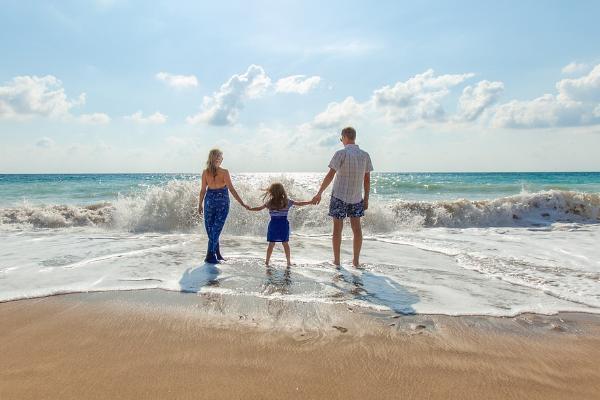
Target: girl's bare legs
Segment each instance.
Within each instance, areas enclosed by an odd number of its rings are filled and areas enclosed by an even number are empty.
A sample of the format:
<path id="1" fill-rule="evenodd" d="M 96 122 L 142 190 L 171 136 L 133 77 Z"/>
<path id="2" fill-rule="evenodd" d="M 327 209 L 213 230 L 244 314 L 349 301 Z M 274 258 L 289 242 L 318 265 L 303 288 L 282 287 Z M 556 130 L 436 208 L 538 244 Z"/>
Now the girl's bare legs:
<path id="1" fill-rule="evenodd" d="M 266 257 L 265 265 L 269 265 L 270 260 L 273 250 L 275 243 L 276 242 L 269 242 L 267 250 Z"/>
<path id="2" fill-rule="evenodd" d="M 290 252 L 289 242 L 282 242 L 282 243 L 287 261 L 287 265 L 288 267 L 291 266 L 291 250 Z"/>

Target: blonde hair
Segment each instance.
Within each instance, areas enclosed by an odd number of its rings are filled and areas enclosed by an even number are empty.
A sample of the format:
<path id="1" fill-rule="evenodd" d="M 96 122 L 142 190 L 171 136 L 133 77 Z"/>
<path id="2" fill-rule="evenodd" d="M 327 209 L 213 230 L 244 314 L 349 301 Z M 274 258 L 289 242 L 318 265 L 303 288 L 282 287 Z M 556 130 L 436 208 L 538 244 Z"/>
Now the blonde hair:
<path id="1" fill-rule="evenodd" d="M 288 197 L 282 184 L 280 183 L 273 183 L 264 191 L 266 192 L 263 196 L 263 200 L 266 201 L 266 205 L 268 209 L 273 210 L 279 210 L 287 208 L 288 204 Z"/>
<path id="2" fill-rule="evenodd" d="M 222 157 L 223 153 L 220 149 L 215 148 L 210 150 L 206 164 L 206 171 L 207 171 L 214 177 L 216 177 L 218 169 L 218 167 L 216 164 L 218 158 Z"/>

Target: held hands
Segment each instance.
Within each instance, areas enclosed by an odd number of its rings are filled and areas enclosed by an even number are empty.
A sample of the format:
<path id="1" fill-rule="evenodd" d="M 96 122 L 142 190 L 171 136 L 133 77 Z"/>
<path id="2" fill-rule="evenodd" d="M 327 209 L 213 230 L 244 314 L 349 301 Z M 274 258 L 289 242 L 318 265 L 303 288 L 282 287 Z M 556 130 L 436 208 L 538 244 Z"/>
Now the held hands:
<path id="1" fill-rule="evenodd" d="M 320 203 L 321 199 L 321 193 L 317 193 L 313 198 L 311 201 L 312 204 L 315 205 Z"/>

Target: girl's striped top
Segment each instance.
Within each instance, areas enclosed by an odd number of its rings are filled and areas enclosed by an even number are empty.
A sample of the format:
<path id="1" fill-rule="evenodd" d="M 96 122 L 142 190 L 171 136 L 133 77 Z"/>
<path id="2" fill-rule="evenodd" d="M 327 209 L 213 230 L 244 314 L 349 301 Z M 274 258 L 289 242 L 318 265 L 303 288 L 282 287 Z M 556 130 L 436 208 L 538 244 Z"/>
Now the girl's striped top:
<path id="1" fill-rule="evenodd" d="M 286 208 L 275 210 L 276 209 L 271 209 L 270 208 L 269 213 L 271 217 L 287 217 L 290 207 L 294 204 L 293 200 L 289 199 L 288 204 Z"/>

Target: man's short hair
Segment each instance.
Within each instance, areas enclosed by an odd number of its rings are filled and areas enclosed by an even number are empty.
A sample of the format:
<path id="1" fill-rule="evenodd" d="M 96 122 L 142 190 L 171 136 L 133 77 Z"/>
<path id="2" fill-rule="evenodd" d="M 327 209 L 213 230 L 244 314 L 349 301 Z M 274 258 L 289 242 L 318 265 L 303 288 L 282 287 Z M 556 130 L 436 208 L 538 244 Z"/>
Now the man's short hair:
<path id="1" fill-rule="evenodd" d="M 354 128 L 350 127 L 347 127 L 342 130 L 341 134 L 347 138 L 351 140 L 355 140 L 356 138 L 356 131 Z"/>

